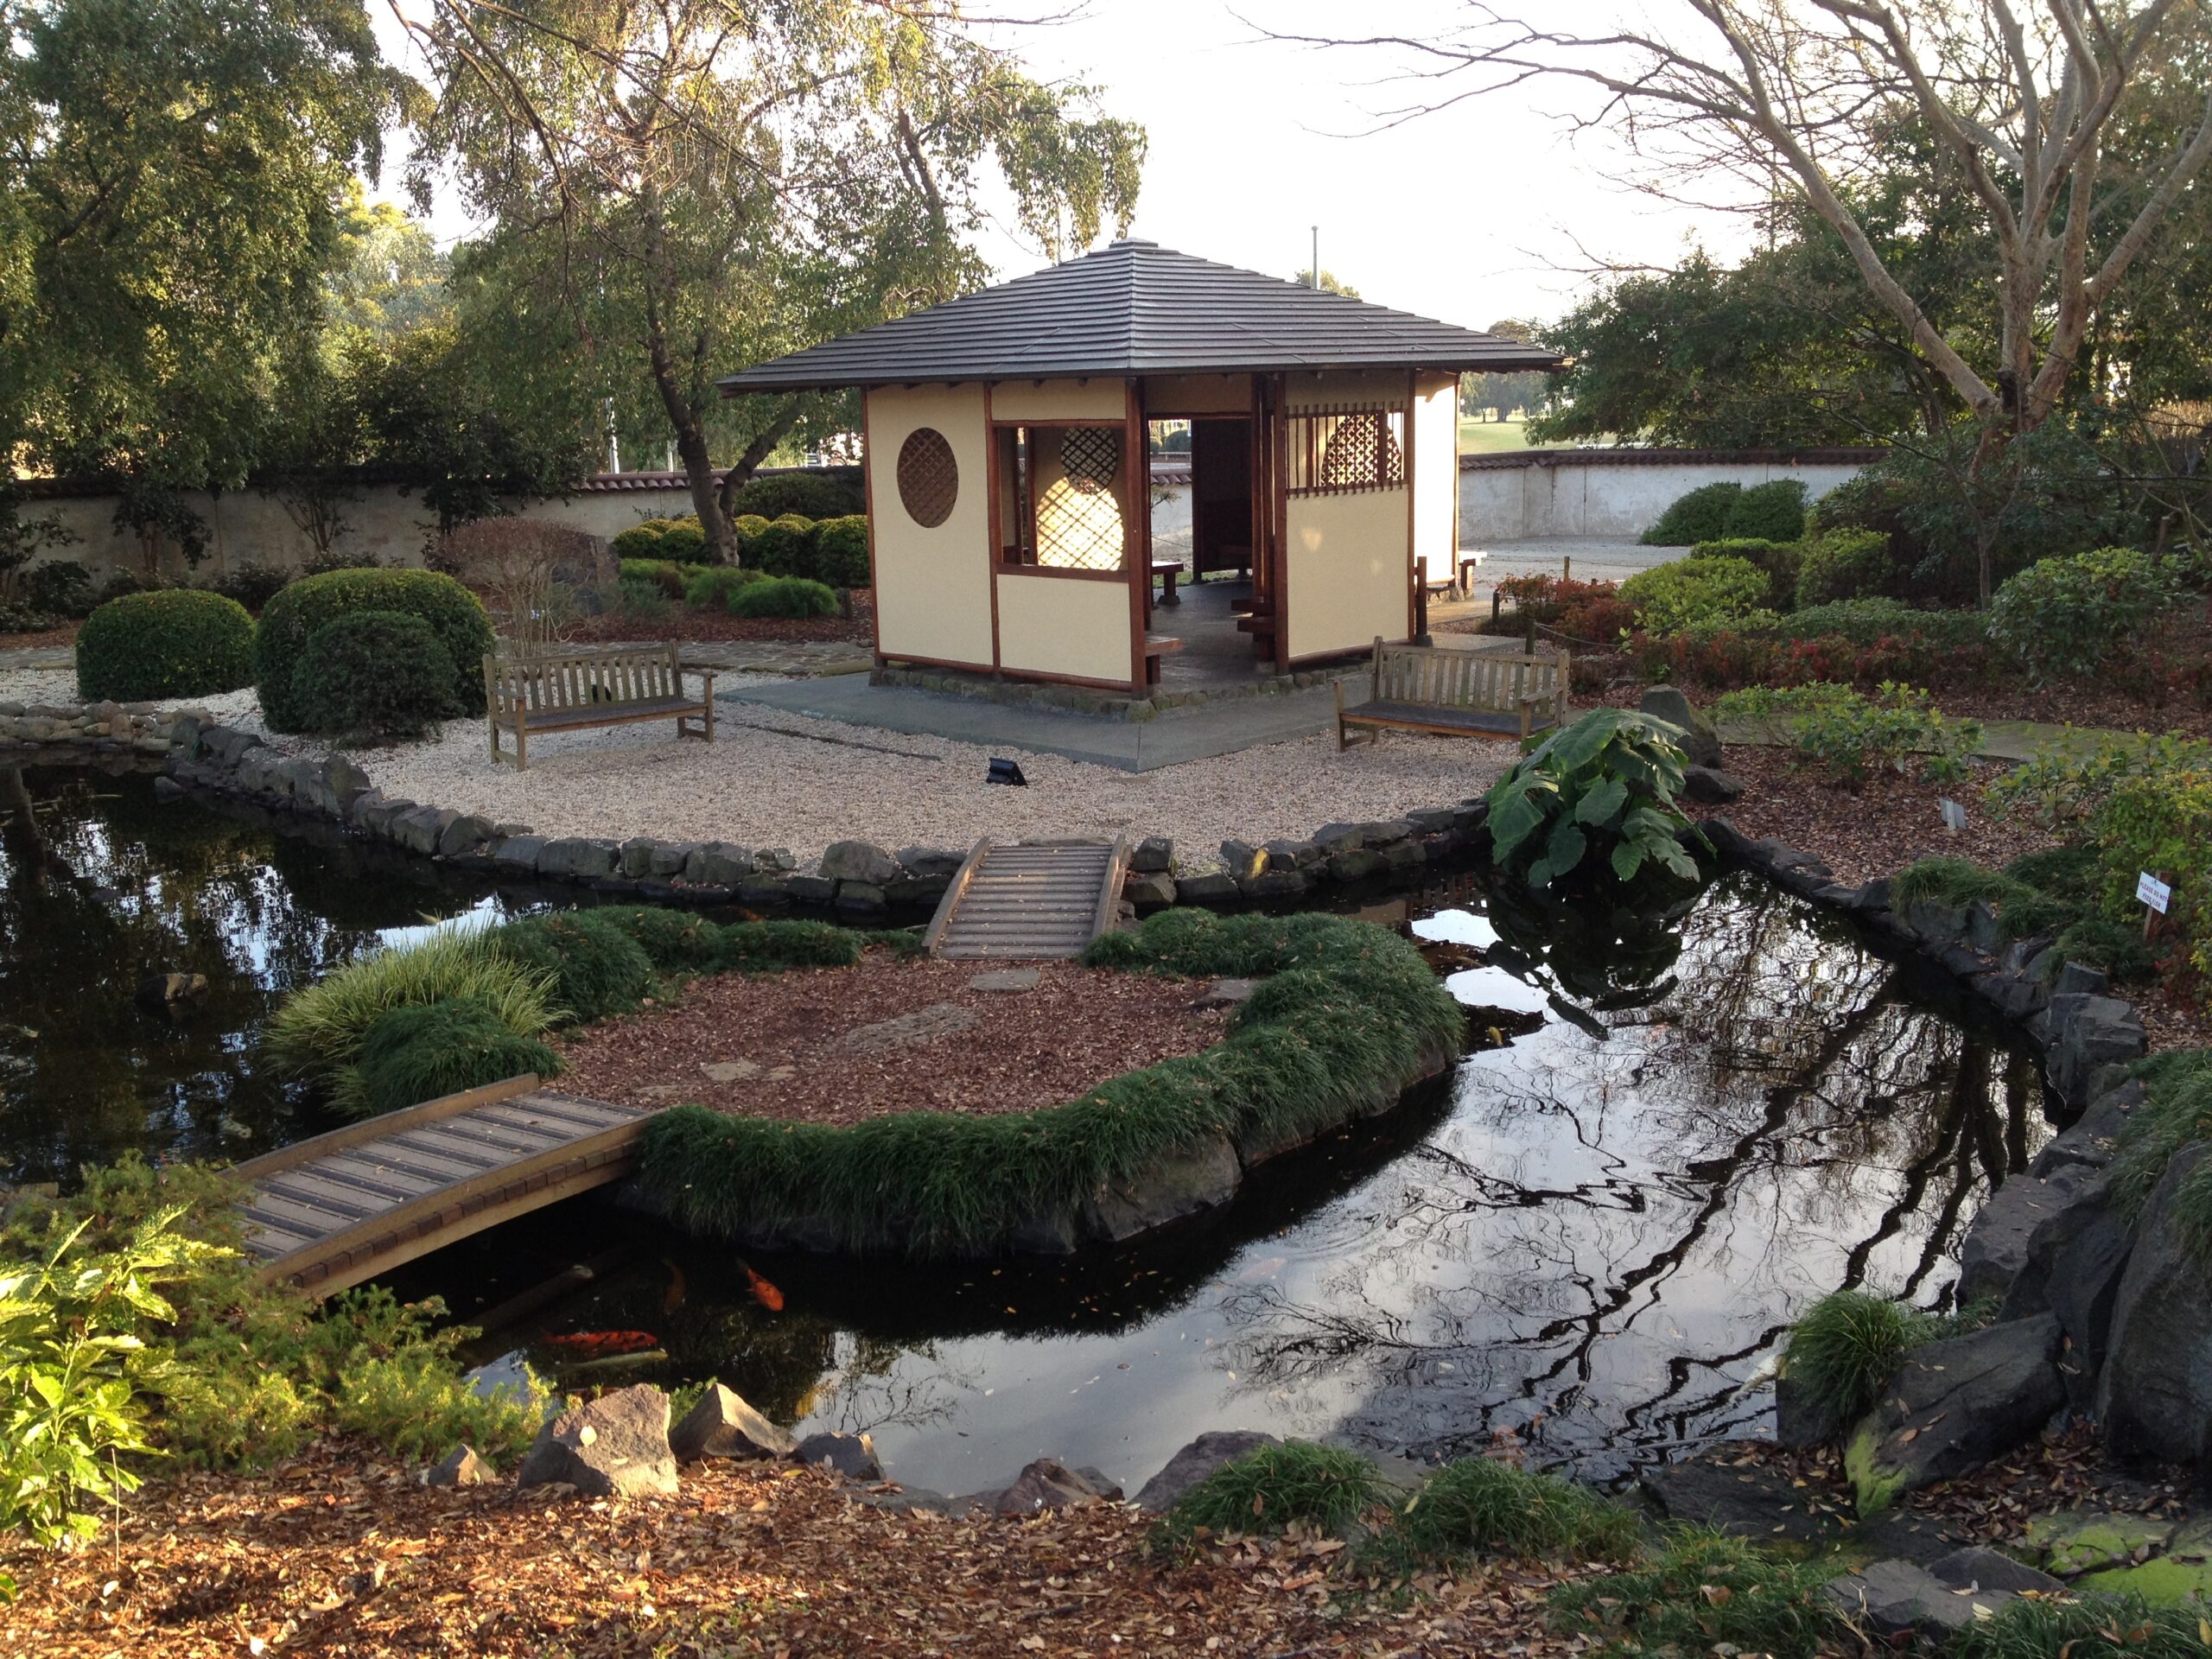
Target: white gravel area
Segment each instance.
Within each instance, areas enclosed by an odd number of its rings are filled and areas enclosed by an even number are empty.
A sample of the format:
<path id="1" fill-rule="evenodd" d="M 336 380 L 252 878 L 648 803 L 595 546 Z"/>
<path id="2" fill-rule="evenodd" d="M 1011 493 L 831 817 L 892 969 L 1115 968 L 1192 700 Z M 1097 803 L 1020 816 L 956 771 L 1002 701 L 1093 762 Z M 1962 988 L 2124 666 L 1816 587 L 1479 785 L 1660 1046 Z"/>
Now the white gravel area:
<path id="1" fill-rule="evenodd" d="M 70 705 L 79 702 L 73 669 L 0 669 L 0 702 L 16 702 L 29 704 Z"/>
<path id="2" fill-rule="evenodd" d="M 1515 746 L 1399 734 L 1338 753 L 1332 732 L 1138 774 L 1046 754 L 1020 753 L 1026 788 L 985 785 L 986 747 L 758 709 L 721 709 L 714 745 L 677 741 L 661 725 L 615 728 L 535 741 L 528 772 L 493 765 L 480 721 L 451 721 L 435 742 L 354 756 L 385 793 L 531 825 L 540 835 L 725 841 L 751 847 L 785 847 L 809 866 L 830 842 L 850 837 L 894 849 L 914 843 L 963 850 L 983 834 L 1007 838 L 1132 833 L 1173 836 L 1185 867 L 1202 868 L 1224 839 L 1300 838 L 1329 821 L 1388 818 L 1415 808 L 1446 805 L 1486 790 L 1516 755 Z"/>

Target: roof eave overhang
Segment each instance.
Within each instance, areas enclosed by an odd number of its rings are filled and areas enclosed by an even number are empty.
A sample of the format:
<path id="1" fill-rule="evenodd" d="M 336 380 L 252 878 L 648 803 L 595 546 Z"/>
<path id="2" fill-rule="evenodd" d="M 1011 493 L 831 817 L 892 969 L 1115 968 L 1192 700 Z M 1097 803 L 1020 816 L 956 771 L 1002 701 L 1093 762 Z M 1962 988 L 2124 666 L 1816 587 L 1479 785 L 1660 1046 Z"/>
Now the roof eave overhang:
<path id="1" fill-rule="evenodd" d="M 825 391 L 908 385 L 943 385 L 969 382 L 1243 373 L 1304 373 L 1367 372 L 1554 372 L 1564 366 L 1562 359 L 1550 353 L 1534 353 L 1522 355 L 1486 355 L 1480 358 L 1433 358 L 1415 361 L 1362 361 L 1343 362 L 1281 361 L 1146 365 L 1142 366 L 1060 364 L 1028 366 L 980 365 L 965 370 L 779 372 L 768 365 L 723 378 L 715 384 L 723 397 L 763 393 Z"/>

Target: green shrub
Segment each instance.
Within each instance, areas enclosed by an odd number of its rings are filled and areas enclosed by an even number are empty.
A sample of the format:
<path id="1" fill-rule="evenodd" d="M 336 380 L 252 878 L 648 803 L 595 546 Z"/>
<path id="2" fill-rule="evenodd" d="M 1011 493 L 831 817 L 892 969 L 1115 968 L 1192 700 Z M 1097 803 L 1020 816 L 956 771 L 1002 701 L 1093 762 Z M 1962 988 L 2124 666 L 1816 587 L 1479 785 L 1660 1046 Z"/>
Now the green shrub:
<path id="1" fill-rule="evenodd" d="M 216 594 L 190 589 L 171 589 L 118 597 L 96 608 L 82 625 L 75 646 L 79 696 L 87 700 L 134 701 L 199 696 L 230 691 L 251 683 L 255 626 L 245 607 Z"/>
<path id="2" fill-rule="evenodd" d="M 666 973 L 703 971 L 715 965 L 728 930 L 695 913 L 650 906 L 607 906 L 587 912 L 596 922 L 618 929 L 639 944 L 654 969 Z"/>
<path id="3" fill-rule="evenodd" d="M 264 1049 L 281 1068 L 327 1082 L 359 1058 L 365 1033 L 380 1018 L 397 1008 L 465 998 L 491 1007 L 510 1033 L 533 1038 L 561 1018 L 551 975 L 528 969 L 486 948 L 485 936 L 442 929 L 418 944 L 379 950 L 287 996 L 272 1016 L 264 1039 Z"/>
<path id="4" fill-rule="evenodd" d="M 1693 559 L 1738 558 L 1755 565 L 1766 577 L 1768 585 L 1763 605 L 1777 611 L 1787 611 L 1795 601 L 1800 548 L 1793 542 L 1778 542 L 1753 537 L 1731 537 L 1694 544 L 1689 556 Z"/>
<path id="5" fill-rule="evenodd" d="M 2085 677 L 2103 669 L 2162 612 L 2179 601 L 2183 589 L 2174 562 L 2131 548 L 2106 547 L 2075 555 L 2043 560 L 2011 577 L 1995 593 L 1988 619 L 1989 638 L 2019 664 L 2033 684 Z"/>
<path id="6" fill-rule="evenodd" d="M 746 482 L 736 493 L 731 505 L 734 514 L 772 519 L 790 514 L 817 519 L 835 518 L 864 512 L 864 490 L 857 467 L 763 474 Z"/>
<path id="7" fill-rule="evenodd" d="M 859 961 L 863 944 L 861 934 L 818 921 L 785 920 L 737 924 L 721 929 L 710 961 L 715 970 L 752 973 L 773 972 L 800 966 L 846 966 Z"/>
<path id="8" fill-rule="evenodd" d="M 1649 1562 L 1617 1573 L 1576 1580 L 1552 1590 L 1548 1601 L 1557 1625 L 1614 1650 L 1655 1654 L 1757 1653 L 1775 1659 L 1815 1659 L 1828 1636 L 1840 1630 L 1840 1618 L 1824 1586 L 1838 1568 L 1832 1565 L 1773 1559 L 1748 1541 L 1710 1531 L 1679 1534 Z"/>
<path id="9" fill-rule="evenodd" d="M 2202 1605 L 2153 1605 L 2139 1595 L 2090 1593 L 2074 1598 L 2012 1598 L 1990 1617 L 1970 1621 L 1946 1645 L 1950 1659 L 2202 1659 L 2212 1647 L 2212 1637 Z"/>
<path id="10" fill-rule="evenodd" d="M 728 608 L 733 614 L 746 617 L 807 618 L 836 614 L 839 606 L 836 593 L 820 582 L 795 577 L 774 577 L 738 588 L 728 599 Z"/>
<path id="11" fill-rule="evenodd" d="M 1582 866 L 1586 855 L 1605 856 L 1614 876 L 1624 881 L 1634 879 L 1649 863 L 1689 880 L 1697 868 L 1677 838 L 1686 821 L 1675 802 L 1682 785 L 1684 757 L 1675 741 L 1679 731 L 1643 714 L 1598 709 L 1548 738 L 1504 776 L 1488 794 L 1493 855 L 1502 867 L 1526 862 L 1526 879 L 1532 888 L 1548 887 Z"/>
<path id="12" fill-rule="evenodd" d="M 427 1461 L 442 1457 L 458 1445 L 467 1444 L 494 1465 L 519 1459 L 530 1447 L 551 1402 L 547 1389 L 526 1372 L 524 1391 L 504 1388 L 487 1395 L 478 1392 L 443 1353 L 415 1346 L 391 1356 L 362 1355 L 349 1360 L 335 1376 L 331 1421 L 340 1431 L 363 1434 L 399 1457 Z"/>
<path id="13" fill-rule="evenodd" d="M 1744 489 L 1729 502 L 1725 533 L 1728 537 L 1755 538 L 1775 543 L 1795 543 L 1800 540 L 1805 531 L 1806 493 L 1803 483 L 1792 480 L 1776 480 Z"/>
<path id="14" fill-rule="evenodd" d="M 2032 759 L 1992 782 L 1986 796 L 1999 815 L 2028 814 L 2044 826 L 2063 830 L 2086 827 L 2120 787 L 2142 779 L 2212 769 L 2212 742 L 2177 734 L 2156 737 L 2141 734 L 2094 738 L 2075 734 L 2075 741 L 2044 746 Z"/>
<path id="15" fill-rule="evenodd" d="M 1785 618 L 1778 631 L 1782 638 L 1795 640 L 1840 638 L 1860 648 L 1874 645 L 1884 639 L 1922 639 L 1936 646 L 1954 650 L 1969 649 L 1986 643 L 1986 619 L 1979 613 L 1960 610 L 1923 610 L 1885 596 L 1832 601 L 1798 611 Z"/>
<path id="16" fill-rule="evenodd" d="M 872 582 L 868 520 L 864 514 L 853 514 L 820 521 L 815 531 L 813 568 L 806 574 L 832 588 L 851 589 L 868 588 Z"/>
<path id="17" fill-rule="evenodd" d="M 1970 760 L 1980 746 L 1984 730 L 1977 720 L 1951 720 L 1936 709 L 1926 690 L 1885 682 L 1871 697 L 1837 682 L 1817 682 L 1788 688 L 1754 687 L 1728 693 L 1715 702 L 1711 713 L 1716 721 L 1757 720 L 1783 722 L 1798 765 L 1817 766 L 1834 781 L 1855 789 L 1875 770 L 1910 771 L 1915 761 L 1923 779 L 1955 783 L 1968 775 Z"/>
<path id="18" fill-rule="evenodd" d="M 1854 1291 L 1839 1291 L 1821 1299 L 1791 1326 L 1782 1363 L 1793 1388 L 1802 1392 L 1823 1435 L 1840 1434 L 1872 1406 L 1911 1348 L 1935 1337 L 1934 1323 L 1928 1316 L 1891 1300 Z"/>
<path id="19" fill-rule="evenodd" d="M 1720 482 L 1696 487 L 1677 499 L 1639 538 L 1646 545 L 1690 545 L 1719 539 L 1732 533 L 1729 528 L 1731 509 L 1744 493 L 1741 485 L 1732 482 Z"/>
<path id="20" fill-rule="evenodd" d="M 267 723 L 277 732 L 306 730 L 295 691 L 299 667 L 317 630 L 340 616 L 367 611 L 399 612 L 419 618 L 430 626 L 454 666 L 454 704 L 461 715 L 481 715 L 486 708 L 481 659 L 494 648 L 492 627 L 480 601 L 457 580 L 432 571 L 406 569 L 345 569 L 303 578 L 287 587 L 269 602 L 254 637 L 253 676 Z"/>
<path id="21" fill-rule="evenodd" d="M 741 554 L 748 550 L 752 539 L 767 528 L 771 521 L 768 518 L 754 513 L 741 513 L 735 517 L 733 522 L 739 541 L 739 547 Z"/>
<path id="22" fill-rule="evenodd" d="M 460 997 L 397 1007 L 378 1018 L 363 1035 L 358 1062 L 341 1074 L 332 1099 L 336 1110 L 354 1119 L 376 1116 L 531 1072 L 546 1079 L 558 1075 L 562 1068 L 557 1056 L 539 1039 L 511 1032 L 493 1007 L 474 997 Z"/>
<path id="23" fill-rule="evenodd" d="M 686 606 L 694 609 L 728 609 L 741 590 L 766 580 L 758 569 L 724 566 L 697 566 L 688 568 L 683 584 L 683 597 Z"/>
<path id="24" fill-rule="evenodd" d="M 94 603 L 95 593 L 90 574 L 79 562 L 55 558 L 30 568 L 22 577 L 22 592 L 24 602 L 34 610 L 65 617 L 80 617 L 88 613 Z"/>
<path id="25" fill-rule="evenodd" d="M 1842 528 L 1826 531 L 1802 543 L 1796 602 L 1800 612 L 1842 601 L 1881 597 L 1891 586 L 1894 574 L 1887 538 L 1878 531 Z"/>
<path id="26" fill-rule="evenodd" d="M 813 565 L 816 525 L 810 520 L 791 515 L 772 521 L 747 539 L 743 556 L 750 568 L 770 577 L 810 577 Z"/>
<path id="27" fill-rule="evenodd" d="M 667 521 L 660 537 L 658 557 L 684 565 L 696 565 L 707 561 L 709 551 L 706 538 L 699 521 L 696 515 Z"/>
<path id="28" fill-rule="evenodd" d="M 663 537 L 670 526 L 671 520 L 658 518 L 645 520 L 614 536 L 610 542 L 610 548 L 617 560 L 626 564 L 632 562 L 668 562 L 661 549 Z"/>
<path id="29" fill-rule="evenodd" d="M 1637 612 L 1639 626 L 1653 635 L 1664 636 L 1698 627 L 1751 628 L 1774 620 L 1764 608 L 1769 590 L 1769 577 L 1750 561 L 1732 556 L 1679 560 L 1637 572 L 1621 585 L 1619 598 Z"/>
<path id="30" fill-rule="evenodd" d="M 649 992 L 653 980 L 653 964 L 642 947 L 621 926 L 586 912 L 531 917 L 491 930 L 484 938 L 490 950 L 536 976 L 550 979 L 557 1004 L 568 1012 L 562 1023 L 588 1024 L 613 1014 L 633 1010 Z"/>
<path id="31" fill-rule="evenodd" d="M 458 710 L 454 699 L 453 664 L 437 635 L 420 617 L 396 612 L 364 611 L 340 616 L 315 631 L 296 673 L 292 704 L 302 730 L 323 734 L 374 740 L 418 736 Z"/>
<path id="32" fill-rule="evenodd" d="M 1395 1509 L 1389 1521 L 1363 1553 L 1369 1560 L 1391 1573 L 1404 1576 L 1422 1567 L 1448 1567 L 1478 1555 L 1624 1561 L 1632 1557 L 1640 1541 L 1640 1522 L 1628 1508 L 1597 1492 L 1553 1476 L 1529 1471 L 1478 1456 L 1454 1462 L 1432 1476 L 1415 1498 Z"/>
<path id="33" fill-rule="evenodd" d="M 612 608 L 615 615 L 627 621 L 659 623 L 672 616 L 677 607 L 659 583 L 626 579 L 618 582 Z"/>
<path id="34" fill-rule="evenodd" d="M 1180 1552 L 1203 1535 L 1272 1534 L 1299 1522 L 1323 1533 L 1337 1533 L 1375 1508 L 1382 1495 L 1380 1478 L 1370 1460 L 1351 1451 L 1296 1440 L 1262 1447 L 1227 1463 L 1182 1495 L 1153 1525 L 1147 1543 L 1154 1552 Z"/>
<path id="35" fill-rule="evenodd" d="M 1458 1052 L 1465 1017 L 1410 944 L 1382 928 L 1332 916 L 1222 918 L 1201 912 L 1168 911 L 1130 931 L 1102 936 L 1084 958 L 1091 966 L 1194 976 L 1268 977 L 1216 1046 L 1112 1078 L 1071 1103 L 1039 1111 L 983 1116 L 915 1113 L 873 1119 L 849 1128 L 763 1122 L 680 1107 L 656 1117 L 646 1131 L 641 1179 L 683 1224 L 702 1234 L 724 1233 L 784 1217 L 813 1217 L 846 1248 L 934 1255 L 995 1250 L 1032 1217 L 1071 1220 L 1101 1181 L 1124 1179 L 1212 1138 L 1284 1140 L 1307 1137 L 1431 1070 L 1440 1055 Z"/>
<path id="36" fill-rule="evenodd" d="M 269 601 L 296 578 L 296 571 L 249 561 L 231 569 L 210 585 L 211 590 L 233 601 L 251 612 L 258 613 Z"/>
<path id="37" fill-rule="evenodd" d="M 684 598 L 690 570 L 672 561 L 652 557 L 623 557 L 618 567 L 619 580 L 625 584 L 635 582 L 652 586 L 669 599 L 678 600 Z"/>

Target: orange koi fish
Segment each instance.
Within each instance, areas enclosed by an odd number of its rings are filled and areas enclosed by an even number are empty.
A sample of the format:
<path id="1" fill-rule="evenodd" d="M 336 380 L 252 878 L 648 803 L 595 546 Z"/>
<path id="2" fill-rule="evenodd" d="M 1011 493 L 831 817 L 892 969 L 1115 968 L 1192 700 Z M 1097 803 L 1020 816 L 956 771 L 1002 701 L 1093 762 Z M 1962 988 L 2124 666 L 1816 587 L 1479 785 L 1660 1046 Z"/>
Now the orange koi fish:
<path id="1" fill-rule="evenodd" d="M 541 1345 L 577 1358 L 595 1358 L 643 1351 L 660 1346 L 658 1338 L 648 1332 L 632 1331 L 594 1331 L 542 1337 Z"/>
<path id="2" fill-rule="evenodd" d="M 782 1312 L 785 1305 L 783 1293 L 774 1285 L 741 1261 L 739 1264 L 745 1275 L 752 1295 L 763 1306 L 772 1312 Z"/>

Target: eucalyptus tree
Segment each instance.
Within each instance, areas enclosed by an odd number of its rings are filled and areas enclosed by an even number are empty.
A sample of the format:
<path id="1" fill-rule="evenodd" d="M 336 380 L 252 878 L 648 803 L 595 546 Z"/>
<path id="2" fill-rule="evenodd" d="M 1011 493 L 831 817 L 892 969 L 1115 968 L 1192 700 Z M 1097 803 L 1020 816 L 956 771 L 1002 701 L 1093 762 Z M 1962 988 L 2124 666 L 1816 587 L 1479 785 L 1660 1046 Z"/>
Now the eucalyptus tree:
<path id="1" fill-rule="evenodd" d="M 427 193 L 449 162 L 471 207 L 493 226 L 483 251 L 504 261 L 514 288 L 556 296 L 568 322 L 564 342 L 592 365 L 613 424 L 634 430 L 655 412 L 680 458 L 714 557 L 731 556 L 730 502 L 737 489 L 786 437 L 837 412 L 804 397 L 721 401 L 715 380 L 744 364 L 972 289 L 988 273 L 974 246 L 993 180 L 1005 189 L 1022 231 L 1053 257 L 1130 218 L 1145 147 L 1141 129 L 1098 113 L 1089 89 L 1039 83 L 1011 53 L 981 38 L 944 0 L 437 0 L 410 26 L 429 66 L 435 95 L 414 180 Z"/>
<path id="2" fill-rule="evenodd" d="M 1425 38 L 1376 35 L 1328 41 L 1393 54 L 1417 92 L 1391 118 L 1406 118 L 1539 79 L 1582 89 L 1571 125 L 1619 137 L 1639 188 L 1680 202 L 1761 212 L 1779 198 L 1803 205 L 1835 238 L 1865 288 L 1914 353 L 1969 412 L 1972 433 L 1960 460 L 1960 487 L 1966 497 L 2005 496 L 2010 441 L 2050 421 L 2088 349 L 2098 319 L 2212 160 L 2212 92 L 2200 73 L 2209 26 L 2205 0 L 1672 0 L 1664 5 L 1577 8 L 1573 24 L 1512 5 L 1466 0 L 1462 24 Z M 1941 325 L 1854 206 L 1854 183 L 1881 175 L 1885 135 L 1916 122 L 1971 203 L 1993 324 L 1984 340 L 1962 341 Z M 2130 130 L 2123 112 L 2131 87 L 2163 79 L 2177 89 L 2167 123 Z M 1990 588 L 1994 541 L 1984 534 L 1976 550 L 1984 602 Z"/>

